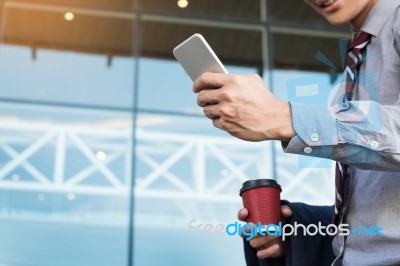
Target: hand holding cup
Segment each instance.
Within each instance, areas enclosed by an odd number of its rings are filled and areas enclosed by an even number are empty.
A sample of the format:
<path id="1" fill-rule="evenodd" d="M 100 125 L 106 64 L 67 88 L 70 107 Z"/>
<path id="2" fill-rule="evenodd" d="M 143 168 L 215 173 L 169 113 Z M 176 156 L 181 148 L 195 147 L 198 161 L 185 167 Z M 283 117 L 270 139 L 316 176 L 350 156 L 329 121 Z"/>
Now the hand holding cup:
<path id="1" fill-rule="evenodd" d="M 282 257 L 285 253 L 285 249 L 284 244 L 281 237 L 276 237 L 265 235 L 267 236 L 258 236 L 249 241 L 250 246 L 258 250 L 257 255 L 258 259 L 275 258 Z M 291 209 L 286 205 L 282 205 L 281 210 L 282 220 L 284 220 L 291 217 L 292 213 Z M 238 214 L 238 218 L 240 221 L 247 222 L 248 212 L 247 208 L 242 208 Z"/>
<path id="2" fill-rule="evenodd" d="M 269 179 L 258 179 L 244 182 L 240 194 L 243 200 L 244 208 L 240 210 L 238 216 L 239 220 L 244 221 L 252 225 L 259 224 L 263 226 L 274 225 L 278 226 L 279 222 L 291 216 L 292 212 L 288 206 L 281 206 L 280 197 L 281 187 L 275 180 Z M 257 253 L 257 257 L 261 259 L 270 258 L 275 258 L 283 256 L 285 252 L 284 244 L 281 236 L 272 236 L 268 234 L 262 234 L 256 236 L 249 241 L 250 246 L 258 250 Z"/>

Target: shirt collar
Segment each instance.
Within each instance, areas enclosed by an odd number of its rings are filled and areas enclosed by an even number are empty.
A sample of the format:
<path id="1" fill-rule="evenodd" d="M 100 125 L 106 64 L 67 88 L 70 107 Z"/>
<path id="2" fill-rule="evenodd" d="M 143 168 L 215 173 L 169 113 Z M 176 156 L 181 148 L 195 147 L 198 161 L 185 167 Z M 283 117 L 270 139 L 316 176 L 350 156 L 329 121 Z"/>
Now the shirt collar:
<path id="1" fill-rule="evenodd" d="M 395 12 L 400 5 L 400 0 L 378 0 L 378 1 L 369 13 L 366 18 L 360 30 L 370 34 L 376 37 L 379 33 L 392 12 Z"/>

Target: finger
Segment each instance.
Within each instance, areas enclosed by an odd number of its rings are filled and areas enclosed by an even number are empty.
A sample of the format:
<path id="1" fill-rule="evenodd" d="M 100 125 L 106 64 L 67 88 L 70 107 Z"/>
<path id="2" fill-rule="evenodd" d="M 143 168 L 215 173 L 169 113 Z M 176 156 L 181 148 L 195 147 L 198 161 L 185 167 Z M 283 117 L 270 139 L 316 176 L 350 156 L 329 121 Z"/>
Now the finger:
<path id="1" fill-rule="evenodd" d="M 241 208 L 243 209 L 239 210 L 238 214 L 238 218 L 241 222 L 242 221 L 246 222 L 246 219 L 248 215 L 248 210 L 245 208 Z"/>
<path id="2" fill-rule="evenodd" d="M 278 257 L 284 252 L 280 250 L 283 248 L 280 245 L 276 244 L 273 245 L 265 249 L 262 249 L 257 252 L 257 257 L 260 259 L 273 258 Z"/>
<path id="3" fill-rule="evenodd" d="M 283 217 L 287 218 L 292 216 L 292 211 L 289 206 L 285 205 L 282 205 L 281 208 L 281 212 Z"/>
<path id="4" fill-rule="evenodd" d="M 217 104 L 219 102 L 218 100 L 218 96 L 220 93 L 220 91 L 216 89 L 206 89 L 208 90 L 204 90 L 200 91 L 197 97 L 197 104 L 201 107 L 203 107 L 207 105 Z"/>
<path id="5" fill-rule="evenodd" d="M 221 129 L 222 129 L 222 122 L 220 118 L 214 118 L 213 120 L 212 118 L 212 122 L 214 126 L 215 127 Z"/>
<path id="6" fill-rule="evenodd" d="M 270 247 L 276 244 L 281 245 L 282 241 L 283 240 L 279 237 L 273 237 L 269 236 L 265 237 L 260 237 L 262 241 L 258 240 L 259 243 L 256 248 L 262 250 L 260 249 L 265 249 Z"/>
<path id="7" fill-rule="evenodd" d="M 217 117 L 213 119 L 212 118 L 212 122 L 215 127 L 225 131 L 228 131 L 229 133 L 229 129 L 232 129 L 232 125 L 228 122 L 227 121 L 220 118 L 221 117 Z"/>
<path id="8" fill-rule="evenodd" d="M 260 248 L 265 248 L 270 246 L 281 241 L 280 238 L 269 236 L 257 236 L 250 240 L 250 245 L 251 247 L 259 249 Z"/>
<path id="9" fill-rule="evenodd" d="M 216 104 L 217 105 L 210 105 L 204 106 L 203 111 L 204 115 L 209 118 L 212 119 L 216 119 L 220 118 L 220 106 Z"/>
<path id="10" fill-rule="evenodd" d="M 205 89 L 215 88 L 219 88 L 223 86 L 228 77 L 228 74 L 216 73 L 212 73 L 208 72 L 203 74 L 194 82 L 193 87 L 193 92 L 197 93 Z"/>
<path id="11" fill-rule="evenodd" d="M 252 232 L 251 231 L 251 230 L 247 225 L 245 228 L 244 226 L 244 231 L 248 233 Z M 242 238 L 246 238 L 250 237 L 248 235 L 244 235 L 242 231 L 241 230 L 240 235 Z M 254 228 L 254 223 L 251 222 L 247 224 L 251 225 L 252 228 Z"/>

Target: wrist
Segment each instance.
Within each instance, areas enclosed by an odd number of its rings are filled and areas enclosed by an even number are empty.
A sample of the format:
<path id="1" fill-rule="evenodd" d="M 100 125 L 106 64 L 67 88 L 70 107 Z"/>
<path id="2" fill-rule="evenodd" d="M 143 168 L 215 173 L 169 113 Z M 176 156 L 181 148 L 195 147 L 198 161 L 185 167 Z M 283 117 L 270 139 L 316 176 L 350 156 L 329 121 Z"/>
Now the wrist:
<path id="1" fill-rule="evenodd" d="M 280 100 L 278 111 L 277 109 L 278 114 L 277 116 L 279 125 L 277 135 L 278 135 L 277 139 L 284 142 L 289 142 L 290 140 L 295 134 L 292 123 L 292 120 L 291 107 L 289 102 L 281 101 Z"/>

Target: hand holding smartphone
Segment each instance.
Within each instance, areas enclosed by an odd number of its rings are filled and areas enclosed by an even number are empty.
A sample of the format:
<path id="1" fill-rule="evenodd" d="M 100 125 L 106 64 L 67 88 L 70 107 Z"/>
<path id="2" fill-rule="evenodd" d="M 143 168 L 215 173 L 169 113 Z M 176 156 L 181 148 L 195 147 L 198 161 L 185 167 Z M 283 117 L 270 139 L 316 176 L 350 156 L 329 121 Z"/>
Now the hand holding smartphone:
<path id="1" fill-rule="evenodd" d="M 186 72 L 190 77 L 194 81 L 202 74 L 206 72 L 221 73 L 229 73 L 209 45 L 201 34 L 196 33 L 180 44 L 174 48 L 173 53 L 175 57 L 180 63 Z"/>

